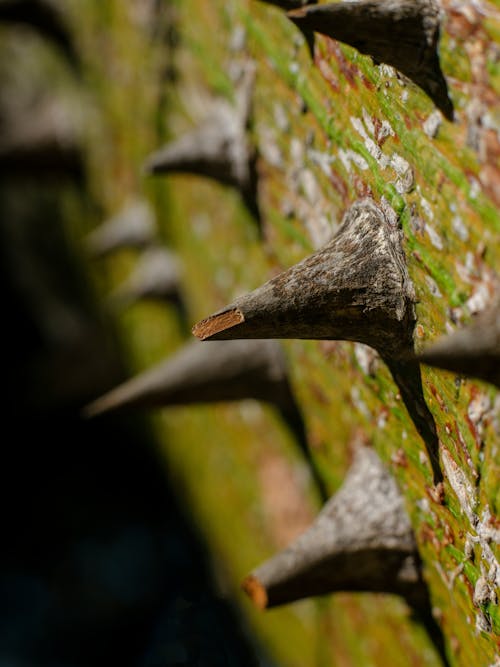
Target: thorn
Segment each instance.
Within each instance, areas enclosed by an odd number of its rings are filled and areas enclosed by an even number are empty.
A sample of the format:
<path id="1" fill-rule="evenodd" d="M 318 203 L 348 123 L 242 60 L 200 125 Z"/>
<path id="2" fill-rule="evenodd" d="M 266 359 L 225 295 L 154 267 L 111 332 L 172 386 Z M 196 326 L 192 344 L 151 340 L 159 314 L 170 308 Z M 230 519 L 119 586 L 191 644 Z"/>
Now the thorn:
<path id="1" fill-rule="evenodd" d="M 416 357 L 419 362 L 482 380 L 492 384 L 500 388 L 500 301 L 493 306 L 479 314 L 473 322 L 468 326 L 440 339 L 433 345 Z"/>
<path id="2" fill-rule="evenodd" d="M 78 128 L 78 119 L 68 105 L 60 101 L 49 100 L 42 103 L 36 108 L 28 111 L 12 104 L 6 115 L 5 124 L 0 141 L 0 175 L 7 177 L 37 178 L 67 176 L 80 180 L 84 179 L 85 169 Z"/>
<path id="3" fill-rule="evenodd" d="M 341 591 L 363 591 L 397 593 L 417 604 L 426 596 L 416 544 L 403 499 L 394 480 L 382 463 L 375 451 L 369 447 L 359 446 L 353 464 L 341 488 L 326 504 L 310 528 L 286 549 L 261 565 L 244 580 L 242 587 L 259 608 L 269 608 L 306 598 Z"/>
<path id="4" fill-rule="evenodd" d="M 267 592 L 265 588 L 253 574 L 249 574 L 242 583 L 242 588 L 252 601 L 257 608 L 263 610 L 269 607 L 269 602 Z"/>
<path id="5" fill-rule="evenodd" d="M 85 407 L 83 411 L 84 416 L 88 418 L 125 408 L 148 408 L 242 400 L 251 398 L 269 403 L 276 408 L 296 439 L 297 444 L 308 463 L 314 481 L 323 500 L 327 497 L 324 484 L 309 450 L 304 423 L 289 380 L 286 359 L 280 344 L 275 341 L 245 341 L 215 342 L 210 345 L 202 345 L 197 341 L 187 344 L 171 357 L 119 386 Z"/>
<path id="6" fill-rule="evenodd" d="M 147 249 L 141 254 L 135 267 L 129 278 L 112 293 L 109 298 L 111 305 L 120 309 L 131 305 L 141 300 L 153 300 L 177 303 L 181 301 L 180 270 L 179 260 L 176 255 L 164 248 L 154 246 Z"/>
<path id="7" fill-rule="evenodd" d="M 210 178 L 223 184 L 238 189 L 252 215 L 260 222 L 257 198 L 256 154 L 247 137 L 247 131 L 250 117 L 254 75 L 254 67 L 247 66 L 243 73 L 237 92 L 235 106 L 224 100 L 215 101 L 212 111 L 199 126 L 150 155 L 146 160 L 143 167 L 144 171 L 149 174 L 190 173 Z"/>
<path id="8" fill-rule="evenodd" d="M 390 593 L 402 596 L 415 612 L 417 618 L 426 629 L 447 667 L 449 663 L 446 656 L 443 634 L 433 615 L 429 593 L 422 575 L 421 563 L 410 521 L 405 508 L 404 499 L 395 481 L 373 449 L 366 446 L 357 446 L 353 463 L 341 488 L 325 505 L 313 524 L 286 549 L 267 561 L 246 577 L 242 584 L 243 589 L 258 608 L 267 609 L 307 598 L 338 592 L 363 592 Z"/>
<path id="9" fill-rule="evenodd" d="M 156 227 L 154 214 L 150 206 L 146 201 L 138 200 L 127 205 L 124 209 L 97 228 L 84 240 L 89 253 L 96 258 L 104 257 L 122 248 L 142 249 L 153 244 L 156 239 Z"/>
<path id="10" fill-rule="evenodd" d="M 382 210 L 370 198 L 357 201 L 346 213 L 338 232 L 326 246 L 250 293 L 237 299 L 230 305 L 194 326 L 193 334 L 202 340 L 252 338 L 338 339 L 356 341 L 370 345 L 389 358 L 396 357 L 411 348 L 412 333 L 414 322 L 413 293 L 406 268 L 399 229 L 392 225 Z"/>
<path id="11" fill-rule="evenodd" d="M 1 0 L 0 5 L 0 23 L 6 23 L 23 24 L 31 26 L 55 44 L 65 54 L 72 66 L 80 68 L 80 60 L 75 48 L 73 40 L 60 7 L 51 0 Z"/>
<path id="12" fill-rule="evenodd" d="M 288 12 L 287 16 L 302 30 L 307 29 L 315 31 L 354 47 L 364 54 L 372 56 L 376 62 L 384 63 L 394 67 L 420 87 L 433 101 L 448 120 L 453 120 L 453 106 L 448 94 L 446 81 L 441 71 L 438 54 L 438 46 L 440 27 L 440 9 L 435 0 L 401 0 L 397 3 L 392 0 L 359 0 L 355 2 L 345 0 L 337 3 L 308 6 Z"/>
<path id="13" fill-rule="evenodd" d="M 416 363 L 407 363 L 408 356 L 413 350 L 413 330 L 415 322 L 414 293 L 407 271 L 400 230 L 371 199 L 362 199 L 353 204 L 347 212 L 337 233 L 328 244 L 302 261 L 250 293 L 237 299 L 224 309 L 196 324 L 191 331 L 201 340 L 217 340 L 245 338 L 286 338 L 332 340 L 348 340 L 366 344 L 376 349 L 389 367 L 411 417 L 424 441 L 431 461 L 435 485 L 443 480 L 439 465 L 439 443 L 433 417 L 426 405 L 421 385 L 420 369 Z"/>
<path id="14" fill-rule="evenodd" d="M 85 408 L 86 416 L 94 416 L 124 407 L 145 408 L 163 407 L 173 405 L 240 400 L 250 398 L 280 404 L 286 399 L 288 383 L 285 359 L 280 346 L 275 341 L 234 341 L 230 344 L 220 343 L 206 346 L 194 341 L 184 346 L 176 354 L 118 387 Z"/>

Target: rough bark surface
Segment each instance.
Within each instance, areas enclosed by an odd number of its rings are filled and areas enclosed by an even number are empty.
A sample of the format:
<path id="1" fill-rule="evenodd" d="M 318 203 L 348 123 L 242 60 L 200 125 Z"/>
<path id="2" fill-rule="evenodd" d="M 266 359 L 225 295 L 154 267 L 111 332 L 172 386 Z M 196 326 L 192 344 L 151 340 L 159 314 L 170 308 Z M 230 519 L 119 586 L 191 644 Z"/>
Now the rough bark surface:
<path id="1" fill-rule="evenodd" d="M 183 290 L 191 324 L 216 311 L 271 280 L 329 243 L 355 201 L 368 199 L 401 227 L 402 250 L 415 295 L 414 347 L 418 353 L 439 338 L 469 324 L 495 300 L 496 271 L 500 258 L 500 123 L 498 113 L 500 90 L 500 10 L 498 3 L 441 1 L 437 53 L 454 111 L 454 123 L 447 120 L 421 88 L 395 70 L 412 75 L 386 56 L 377 64 L 358 50 L 316 33 L 313 60 L 301 34 L 280 8 L 254 0 L 222 1 L 71 0 L 67 15 L 81 55 L 85 81 L 97 105 L 87 129 L 86 156 L 95 203 L 67 232 L 80 239 L 133 198 L 146 197 L 156 211 L 160 239 L 183 258 Z M 353 441 L 370 441 L 399 486 L 410 520 L 437 624 L 442 628 L 449 663 L 455 667 L 492 667 L 499 663 L 500 616 L 496 597 L 500 583 L 499 397 L 496 386 L 423 365 L 418 402 L 413 381 L 380 361 L 369 335 L 334 341 L 325 333 L 322 341 L 295 340 L 285 343 L 295 396 L 305 420 L 308 447 L 330 495 L 338 489 L 349 466 Z M 402 600 L 389 596 L 342 593 L 289 605 L 269 613 L 256 612 L 238 588 L 243 576 L 286 546 L 311 523 L 319 505 L 308 468 L 276 413 L 257 402 L 230 405 L 180 408 L 155 415 L 153 422 L 162 450 L 182 484 L 183 497 L 197 517 L 221 571 L 225 590 L 239 602 L 254 632 L 280 664 L 288 667 L 440 665 L 439 655 Z M 246 136 L 255 153 L 255 188 L 262 232 L 260 236 L 240 193 L 200 176 L 145 177 L 142 167 L 148 154 L 200 124 L 208 103 L 222 97 L 235 106 L 241 72 L 255 66 L 255 84 Z M 184 335 L 173 307 L 140 304 L 117 317 L 134 373 L 152 365 L 180 346 Z M 123 281 L 134 265 L 133 251 L 88 266 L 98 291 L 103 295 Z M 427 429 L 437 451 L 445 485 L 441 495 L 434 490 L 436 460 L 431 466 L 419 433 Z"/>

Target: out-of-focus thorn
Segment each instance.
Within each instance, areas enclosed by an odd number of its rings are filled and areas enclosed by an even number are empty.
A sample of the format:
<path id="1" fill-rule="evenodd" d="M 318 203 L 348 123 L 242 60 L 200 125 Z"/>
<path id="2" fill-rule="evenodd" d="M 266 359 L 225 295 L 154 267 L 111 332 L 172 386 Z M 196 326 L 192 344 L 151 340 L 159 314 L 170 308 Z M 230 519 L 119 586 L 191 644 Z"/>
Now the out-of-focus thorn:
<path id="1" fill-rule="evenodd" d="M 290 395 L 285 358 L 280 345 L 274 341 L 233 341 L 229 344 L 218 342 L 212 345 L 201 345 L 197 340 L 186 345 L 178 352 L 158 365 L 128 381 L 92 403 L 85 410 L 86 416 L 93 416 L 125 407 L 142 408 L 151 408 L 175 405 L 241 400 L 251 398 L 268 402 L 281 407 L 289 402 Z"/>
<path id="2" fill-rule="evenodd" d="M 216 100 L 211 111 L 199 126 L 150 155 L 144 163 L 144 171 L 150 174 L 189 173 L 207 177 L 239 190 L 247 206 L 256 219 L 260 223 L 257 194 L 256 154 L 248 139 L 247 132 L 250 121 L 252 96 L 255 68 L 249 65 L 243 70 L 237 91 L 235 104 L 231 104 L 224 100 Z"/>
<path id="3" fill-rule="evenodd" d="M 325 486 L 310 453 L 304 423 L 289 380 L 286 359 L 281 346 L 277 341 L 240 341 L 218 342 L 208 345 L 201 345 L 197 340 L 185 346 L 173 356 L 114 389 L 84 408 L 85 416 L 92 417 L 119 409 L 132 408 L 149 408 L 250 399 L 259 400 L 274 405 L 295 437 L 298 445 L 308 463 L 313 478 L 322 498 L 326 496 Z"/>
<path id="4" fill-rule="evenodd" d="M 453 106 L 448 94 L 447 84 L 440 67 L 438 52 L 438 47 L 440 28 L 440 9 L 435 0 L 401 0 L 397 2 L 393 0 L 358 0 L 357 2 L 345 1 L 304 7 L 288 12 L 288 17 L 302 30 L 306 29 L 321 33 L 356 48 L 362 53 L 372 56 L 376 62 L 391 65 L 418 85 L 433 101 L 447 119 L 453 120 Z"/>
<path id="5" fill-rule="evenodd" d="M 153 300 L 177 303 L 181 300 L 181 286 L 180 275 L 181 271 L 179 260 L 175 254 L 162 247 L 153 246 L 146 249 L 139 257 L 134 269 L 128 279 L 113 292 L 109 298 L 110 303 L 114 308 L 122 309 L 142 300 Z"/>
<path id="6" fill-rule="evenodd" d="M 464 375 L 477 378 L 490 383 L 500 388 L 500 300 L 495 305 L 478 315 L 470 325 L 447 336 L 442 338 L 421 353 L 417 358 L 420 362 Z"/>
<path id="7" fill-rule="evenodd" d="M 8 114 L 0 139 L 0 176 L 8 178 L 44 178 L 64 175 L 80 180 L 84 178 L 85 168 L 81 144 L 79 119 L 74 116 L 71 108 L 65 104 L 50 100 L 36 108 L 20 110 L 16 116 Z"/>
<path id="8" fill-rule="evenodd" d="M 33 28 L 56 45 L 65 55 L 73 67 L 80 67 L 80 59 L 75 48 L 75 44 L 64 15 L 63 7 L 64 3 L 59 3 L 52 0 L 0 0 L 0 23 L 24 24 Z"/>
<path id="9" fill-rule="evenodd" d="M 90 254 L 95 257 L 104 257 L 123 248 L 142 249 L 153 244 L 156 239 L 157 230 L 153 210 L 147 201 L 139 200 L 129 204 L 120 212 L 94 230 L 85 240 L 85 244 Z"/>
<path id="10" fill-rule="evenodd" d="M 240 297 L 224 309 L 195 325 L 192 333 L 202 340 L 252 338 L 338 339 L 356 341 L 370 345 L 389 358 L 396 358 L 411 348 L 411 338 L 415 318 L 413 304 L 414 298 L 402 248 L 400 230 L 388 220 L 382 209 L 369 199 L 357 201 L 346 213 L 339 230 L 332 240 L 324 247 L 247 295 Z"/>

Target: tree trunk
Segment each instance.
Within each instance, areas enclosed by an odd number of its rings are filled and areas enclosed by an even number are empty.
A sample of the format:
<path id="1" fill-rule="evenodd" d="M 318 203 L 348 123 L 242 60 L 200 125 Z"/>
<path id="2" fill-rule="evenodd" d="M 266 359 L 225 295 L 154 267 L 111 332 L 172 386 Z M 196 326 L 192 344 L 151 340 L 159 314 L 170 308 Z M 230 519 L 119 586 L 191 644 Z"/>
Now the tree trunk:
<path id="1" fill-rule="evenodd" d="M 323 247 L 338 230 L 344 215 L 356 201 L 371 198 L 391 226 L 399 225 L 415 315 L 412 334 L 416 352 L 470 321 L 494 302 L 498 288 L 495 268 L 500 258 L 499 76 L 500 12 L 493 3 L 441 2 L 438 56 L 448 92 L 432 96 L 433 85 L 422 86 L 422 69 L 413 81 L 410 57 L 399 72 L 391 50 L 390 62 L 381 61 L 388 49 L 370 51 L 370 34 L 378 35 L 376 21 L 352 47 L 320 33 L 308 22 L 307 41 L 282 8 L 252 0 L 156 0 L 75 0 L 67 3 L 69 24 L 79 53 L 89 112 L 84 145 L 92 198 L 99 205 L 68 230 L 82 237 L 134 199 L 147 198 L 157 214 L 159 243 L 176 252 L 182 264 L 182 294 L 191 325 L 220 310 Z M 340 488 L 359 442 L 373 447 L 397 482 L 412 526 L 435 621 L 441 630 L 449 665 L 488 667 L 500 664 L 499 565 L 499 390 L 481 380 L 421 365 L 421 394 L 412 393 L 391 365 L 378 331 L 376 349 L 343 339 L 336 329 L 332 340 L 287 340 L 284 344 L 293 391 L 304 421 L 311 464 L 277 410 L 256 400 L 156 409 L 151 416 L 162 455 L 176 474 L 181 500 L 191 509 L 210 548 L 223 591 L 240 606 L 257 640 L 265 645 L 278 664 L 290 667 L 439 665 L 439 652 L 402 596 L 357 591 L 350 578 L 345 591 L 290 604 L 267 612 L 255 608 L 239 588 L 247 575 L 305 531 L 321 508 L 316 475 L 331 496 Z M 116 316 L 133 375 L 164 359 L 188 340 L 175 303 L 136 304 Z M 211 126 L 201 165 L 178 166 L 167 174 L 150 173 L 152 153 L 204 123 Z M 88 262 L 88 272 L 103 297 L 126 278 L 140 249 Z M 432 433 L 445 488 L 440 488 L 431 459 L 428 432 Z M 215 145 L 228 152 L 223 165 L 205 166 Z M 431 96 L 450 117 L 447 95 L 455 110 L 452 122 L 436 107 Z M 370 343 L 369 332 L 344 337 Z M 350 326 L 363 327 L 361 322 L 347 314 Z"/>

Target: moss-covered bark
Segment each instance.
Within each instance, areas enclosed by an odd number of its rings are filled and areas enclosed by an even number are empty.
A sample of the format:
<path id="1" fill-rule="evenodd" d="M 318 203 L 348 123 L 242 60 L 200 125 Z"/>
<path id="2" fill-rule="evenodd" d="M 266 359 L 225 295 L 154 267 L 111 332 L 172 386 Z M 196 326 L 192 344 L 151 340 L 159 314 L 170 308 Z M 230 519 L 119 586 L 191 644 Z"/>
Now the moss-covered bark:
<path id="1" fill-rule="evenodd" d="M 366 194 L 394 210 L 401 222 L 409 271 L 417 294 L 416 348 L 420 349 L 446 331 L 462 324 L 491 300 L 495 290 L 495 268 L 499 259 L 499 70 L 500 8 L 494 3 L 444 2 L 440 58 L 456 113 L 456 122 L 445 121 L 422 91 L 392 70 L 337 42 L 317 36 L 313 62 L 301 34 L 278 9 L 253 0 L 233 2 L 190 0 L 164 2 L 73 0 L 69 12 L 83 62 L 85 87 L 94 115 L 87 132 L 87 157 L 93 192 L 106 218 L 134 196 L 146 196 L 155 206 L 163 237 L 183 260 L 184 287 L 193 323 L 299 260 L 330 238 L 349 203 Z M 286 347 L 314 458 L 331 493 L 339 487 L 350 460 L 350 443 L 359 438 L 372 442 L 398 480 L 415 530 L 436 615 L 444 633 L 451 665 L 497 665 L 500 622 L 496 600 L 498 582 L 499 440 L 497 391 L 487 385 L 423 367 L 424 396 L 437 424 L 445 486 L 443 504 L 432 495 L 432 472 L 425 449 L 387 368 L 371 351 L 352 343 L 290 341 Z M 303 529 L 317 511 L 318 501 L 294 441 L 271 409 L 252 402 L 244 404 L 167 409 L 153 417 L 158 438 L 179 480 L 179 487 L 213 550 L 214 564 L 230 594 L 237 598 L 256 631 L 282 665 L 436 665 L 440 663 L 424 631 L 413 622 L 403 601 L 382 596 L 342 594 L 265 613 L 255 612 L 238 591 L 239 580 Z M 186 131 L 203 117 L 211 96 L 234 97 L 236 70 L 249 60 L 257 64 L 250 135 L 258 152 L 258 192 L 263 238 L 237 192 L 197 177 L 177 176 L 147 181 L 140 172 L 143 159 L 166 139 Z M 131 371 L 142 369 L 177 348 L 183 337 L 173 309 L 140 303 L 118 319 L 129 350 Z M 119 283 L 133 264 L 133 255 L 124 253 L 91 270 L 102 292 Z M 100 221 L 97 215 L 83 223 L 88 230 Z M 480 582 L 491 594 L 477 598 Z"/>

